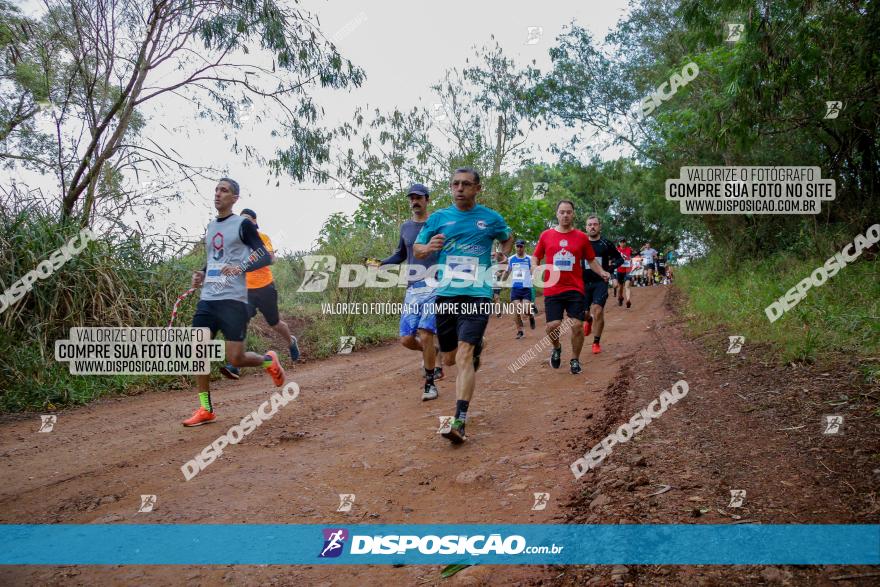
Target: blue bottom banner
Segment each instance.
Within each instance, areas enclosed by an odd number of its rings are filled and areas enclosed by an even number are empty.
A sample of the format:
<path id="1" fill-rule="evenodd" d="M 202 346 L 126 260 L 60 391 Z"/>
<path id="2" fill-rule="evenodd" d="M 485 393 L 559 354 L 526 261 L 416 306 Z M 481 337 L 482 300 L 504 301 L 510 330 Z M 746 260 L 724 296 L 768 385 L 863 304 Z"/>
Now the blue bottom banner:
<path id="1" fill-rule="evenodd" d="M 54 524 L 50 525 L 0 525 L 0 565 L 137 564 L 141 565 L 214 564 L 547 564 L 755 565 L 778 564 L 809 565 L 829 564 L 880 565 L 880 525 L 476 525 L 226 525 L 216 524 L 76 525 Z"/>

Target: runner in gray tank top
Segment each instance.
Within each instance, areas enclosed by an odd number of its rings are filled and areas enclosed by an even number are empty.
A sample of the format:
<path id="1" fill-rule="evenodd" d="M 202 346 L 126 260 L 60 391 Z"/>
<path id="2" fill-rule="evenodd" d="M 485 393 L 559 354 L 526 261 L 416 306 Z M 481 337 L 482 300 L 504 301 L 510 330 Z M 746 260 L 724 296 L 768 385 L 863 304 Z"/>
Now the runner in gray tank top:
<path id="1" fill-rule="evenodd" d="M 207 261 L 203 269 L 193 273 L 192 287 L 203 287 L 191 326 L 210 328 L 213 339 L 220 330 L 224 335 L 226 360 L 235 367 L 263 366 L 279 388 L 284 382 L 284 371 L 274 350 L 262 355 L 245 351 L 244 342 L 248 319 L 246 273 L 271 264 L 271 257 L 260 239 L 254 224 L 231 212 L 239 197 L 239 184 L 230 178 L 221 178 L 215 188 L 214 205 L 217 211 L 217 218 L 208 224 L 205 239 Z M 216 419 L 210 397 L 209 375 L 196 375 L 200 404 L 193 416 L 183 422 L 184 426 L 197 426 L 212 422 Z"/>

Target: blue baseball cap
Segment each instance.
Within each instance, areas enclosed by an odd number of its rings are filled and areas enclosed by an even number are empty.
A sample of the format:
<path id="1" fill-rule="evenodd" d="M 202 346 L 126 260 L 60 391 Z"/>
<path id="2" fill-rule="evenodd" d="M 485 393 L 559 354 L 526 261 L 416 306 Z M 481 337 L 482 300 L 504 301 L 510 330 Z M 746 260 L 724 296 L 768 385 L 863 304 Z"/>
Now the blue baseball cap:
<path id="1" fill-rule="evenodd" d="M 420 183 L 412 183 L 407 192 L 407 196 L 415 194 L 415 195 L 419 195 L 429 197 L 429 191 L 427 187 Z"/>

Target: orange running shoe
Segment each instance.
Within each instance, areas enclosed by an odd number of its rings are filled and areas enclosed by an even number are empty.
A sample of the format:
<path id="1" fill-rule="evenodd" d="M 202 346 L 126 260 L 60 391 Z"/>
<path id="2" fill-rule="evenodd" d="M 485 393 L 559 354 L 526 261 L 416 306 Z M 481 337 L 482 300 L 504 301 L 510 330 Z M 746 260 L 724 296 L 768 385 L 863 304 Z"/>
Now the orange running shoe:
<path id="1" fill-rule="evenodd" d="M 215 413 L 207 411 L 204 407 L 200 406 L 189 419 L 183 421 L 183 425 L 187 427 L 192 427 L 210 423 L 216 419 Z"/>
<path id="2" fill-rule="evenodd" d="M 285 381 L 285 374 L 277 355 L 274 351 L 269 351 L 264 354 L 271 358 L 271 364 L 265 367 L 266 371 L 271 376 L 276 387 L 282 387 Z"/>
<path id="3" fill-rule="evenodd" d="M 592 345 L 592 353 L 594 354 L 598 354 L 601 352 L 601 348 L 599 343 L 594 342 Z"/>

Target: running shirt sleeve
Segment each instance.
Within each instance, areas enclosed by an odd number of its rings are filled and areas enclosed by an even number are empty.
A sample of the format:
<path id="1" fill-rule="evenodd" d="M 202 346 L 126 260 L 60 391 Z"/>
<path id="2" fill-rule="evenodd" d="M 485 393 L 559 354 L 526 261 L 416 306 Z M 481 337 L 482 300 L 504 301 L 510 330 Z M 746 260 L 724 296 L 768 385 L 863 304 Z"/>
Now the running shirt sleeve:
<path id="1" fill-rule="evenodd" d="M 239 236 L 243 243 L 253 251 L 246 261 L 243 265 L 244 272 L 250 272 L 255 270 L 272 264 L 272 260 L 270 255 L 258 233 L 256 226 L 251 221 L 245 221 L 240 224 L 239 232 Z"/>
<path id="2" fill-rule="evenodd" d="M 501 242 L 506 241 L 511 237 L 512 232 L 505 220 L 501 215 L 493 211 L 494 229 L 493 238 Z"/>
<path id="3" fill-rule="evenodd" d="M 439 217 L 440 213 L 433 213 L 428 219 L 416 238 L 413 244 L 427 244 L 430 239 L 438 233 L 436 226 L 437 224 L 435 219 Z"/>
<path id="4" fill-rule="evenodd" d="M 269 253 L 274 253 L 274 248 L 270 239 L 267 234 L 257 232 L 258 233 L 265 247 Z"/>
<path id="5" fill-rule="evenodd" d="M 387 258 L 380 261 L 380 265 L 395 265 L 401 263 L 407 259 L 407 252 L 403 236 L 401 233 L 397 248 L 393 254 Z"/>
<path id="6" fill-rule="evenodd" d="M 536 260 L 536 263 L 543 259 L 545 255 L 544 233 L 542 233 L 539 239 L 533 254 Z"/>
<path id="7" fill-rule="evenodd" d="M 613 244 L 614 243 L 609 243 L 608 250 L 610 255 L 614 260 L 614 267 L 617 268 L 623 265 L 624 259 L 621 254 Z"/>

